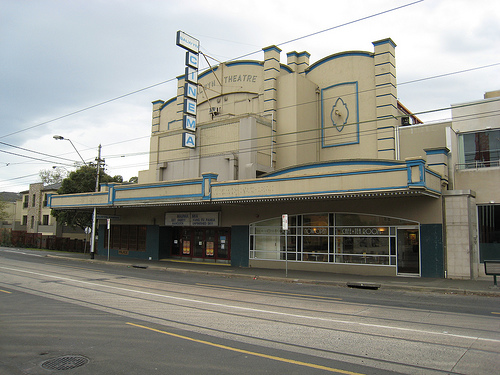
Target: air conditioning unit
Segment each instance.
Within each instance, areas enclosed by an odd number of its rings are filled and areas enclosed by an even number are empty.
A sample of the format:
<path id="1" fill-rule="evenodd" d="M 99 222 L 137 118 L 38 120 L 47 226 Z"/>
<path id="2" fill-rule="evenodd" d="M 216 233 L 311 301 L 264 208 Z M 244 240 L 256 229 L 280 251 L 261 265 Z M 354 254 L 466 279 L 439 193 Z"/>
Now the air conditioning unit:
<path id="1" fill-rule="evenodd" d="M 209 110 L 209 114 L 214 115 L 218 115 L 220 112 L 220 107 L 210 107 Z"/>
<path id="2" fill-rule="evenodd" d="M 410 125 L 410 118 L 407 116 L 403 116 L 405 117 L 401 117 L 401 125 L 404 126 Z"/>

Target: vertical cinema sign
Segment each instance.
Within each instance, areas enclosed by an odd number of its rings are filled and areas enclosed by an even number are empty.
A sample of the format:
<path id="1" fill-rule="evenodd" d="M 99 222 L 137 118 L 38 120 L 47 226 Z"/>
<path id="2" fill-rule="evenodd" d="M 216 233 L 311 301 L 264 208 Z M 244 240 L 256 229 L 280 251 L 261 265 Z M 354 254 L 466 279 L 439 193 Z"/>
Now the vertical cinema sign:
<path id="1" fill-rule="evenodd" d="M 185 61 L 185 77 L 184 94 L 183 117 L 183 129 L 187 131 L 182 134 L 182 147 L 195 148 L 196 142 L 196 118 L 197 96 L 197 87 L 199 54 L 199 41 L 196 39 L 181 31 L 177 31 L 176 45 L 181 47 L 187 50 Z"/>

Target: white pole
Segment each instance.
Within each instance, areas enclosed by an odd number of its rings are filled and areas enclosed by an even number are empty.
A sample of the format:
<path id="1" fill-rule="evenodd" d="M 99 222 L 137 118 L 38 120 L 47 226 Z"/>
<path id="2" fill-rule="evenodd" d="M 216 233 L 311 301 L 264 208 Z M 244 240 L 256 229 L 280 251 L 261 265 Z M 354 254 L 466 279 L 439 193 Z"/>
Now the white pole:
<path id="1" fill-rule="evenodd" d="M 110 220 L 112 219 L 108 218 L 107 221 L 108 240 L 107 243 L 108 241 L 108 254 L 107 259 L 109 262 L 110 258 Z"/>
<path id="2" fill-rule="evenodd" d="M 288 277 L 288 269 L 287 242 L 288 221 L 288 216 L 287 214 L 283 214 L 282 217 L 282 230 L 286 231 L 285 232 L 285 247 L 284 245 L 285 251 L 284 250 L 285 259 L 285 267 L 286 277 Z"/>
<path id="3" fill-rule="evenodd" d="M 91 259 L 94 259 L 95 255 L 95 240 L 97 215 L 96 208 L 95 206 L 93 210 L 92 224 L 92 228 L 91 249 Z M 96 160 L 97 164 L 97 171 L 96 182 L 95 191 L 98 192 L 99 190 L 99 177 L 101 158 L 101 144 L 99 144 L 98 151 L 98 156 Z"/>

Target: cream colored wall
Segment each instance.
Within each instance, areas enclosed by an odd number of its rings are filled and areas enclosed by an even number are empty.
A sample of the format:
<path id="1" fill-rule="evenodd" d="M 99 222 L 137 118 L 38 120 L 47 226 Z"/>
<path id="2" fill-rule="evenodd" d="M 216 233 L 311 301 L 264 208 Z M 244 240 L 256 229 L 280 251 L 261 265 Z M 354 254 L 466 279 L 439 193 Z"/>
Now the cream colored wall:
<path id="1" fill-rule="evenodd" d="M 77 194 L 57 195 L 53 195 L 51 199 L 51 208 L 63 208 L 67 206 L 77 207 L 99 205 L 104 205 L 108 203 L 108 192 L 102 192 L 100 193 L 85 193 Z"/>
<path id="2" fill-rule="evenodd" d="M 304 73 L 291 73 L 283 67 L 277 75 L 277 111 L 275 115 L 276 144 L 273 150 L 275 154 L 275 167 L 279 169 L 289 166 L 311 162 L 355 158 L 379 158 L 381 154 L 378 149 L 381 135 L 377 122 L 374 57 L 393 69 L 394 64 L 393 43 L 376 44 L 377 54 L 354 51 L 329 56 L 312 66 Z M 153 131 L 152 135 L 149 173 L 139 173 L 141 183 L 199 176 L 205 169 L 199 165 L 216 162 L 218 170 L 222 171 L 221 176 L 231 176 L 219 155 L 236 152 L 231 143 L 238 141 L 234 128 L 230 123 L 219 123 L 246 114 L 263 114 L 264 64 L 253 61 L 241 61 L 222 64 L 200 74 L 197 107 L 197 146 L 195 150 L 181 148 L 184 77 L 178 77 L 177 98 L 167 105 L 160 101 L 153 103 Z M 321 147 L 321 116 L 330 116 L 331 102 L 337 97 L 350 98 L 350 117 L 346 129 L 341 133 L 325 124 L 324 133 L 335 146 L 331 147 Z M 253 158 L 242 167 L 252 170 L 259 170 L 254 164 L 264 165 L 271 171 L 271 160 L 270 151 L 258 153 L 255 162 Z M 356 122 L 359 107 L 359 144 L 337 145 L 345 140 L 352 142 L 357 135 L 351 122 Z M 323 97 L 327 107 L 321 115 L 320 92 L 325 89 Z M 255 177 L 250 173 L 240 173 L 239 178 Z M 356 84 L 358 94 L 356 102 L 352 93 Z M 259 147 L 266 147 L 265 141 L 259 137 Z M 210 108 L 217 108 L 217 115 L 210 114 Z M 269 49 L 279 57 L 279 48 Z M 199 157 L 206 158 L 207 163 L 196 161 Z M 220 129 L 211 128 L 215 120 L 215 126 L 226 126 Z"/>
<path id="3" fill-rule="evenodd" d="M 448 192 L 444 197 L 445 203 L 445 218 L 446 264 L 447 278 L 469 279 L 478 277 L 479 271 L 479 250 L 477 232 L 477 214 L 475 197 L 473 192 L 456 190 Z"/>
<path id="4" fill-rule="evenodd" d="M 334 85 L 338 85 L 342 83 L 357 82 L 358 87 L 359 122 L 360 144 L 355 144 L 321 148 L 320 155 L 320 161 L 356 158 L 368 158 L 373 159 L 378 158 L 377 151 L 377 131 L 375 93 L 375 82 L 373 62 L 373 58 L 368 56 L 354 56 L 345 53 L 313 69 L 307 74 L 307 78 L 316 84 L 321 90 Z M 353 98 L 353 87 L 339 85 L 325 92 L 327 99 L 336 97 Z M 333 129 L 330 134 L 334 137 L 342 137 L 346 129 L 341 132 L 337 132 Z M 351 113 L 347 126 L 353 126 L 351 122 L 355 113 Z M 333 55 L 324 59 L 337 56 Z"/>
<path id="5" fill-rule="evenodd" d="M 484 100 L 468 103 L 462 103 L 458 105 L 452 105 L 453 129 L 457 132 L 465 132 L 483 130 L 488 128 L 495 129 L 500 127 L 498 120 L 498 114 L 500 110 L 500 97 L 492 97 Z"/>
<path id="6" fill-rule="evenodd" d="M 447 128 L 451 127 L 451 122 L 444 122 L 446 123 L 432 124 L 422 124 L 410 126 L 398 127 L 400 140 L 399 144 L 400 152 L 400 160 L 404 160 L 411 157 L 419 157 L 425 160 L 426 158 L 426 153 L 424 149 L 447 147 L 447 141 L 446 136 Z"/>
<path id="7" fill-rule="evenodd" d="M 317 85 L 309 81 L 301 75 L 295 73 L 280 76 L 278 80 L 277 110 L 276 141 L 276 145 L 275 149 L 276 155 L 276 169 L 285 168 L 294 165 L 311 162 L 318 161 L 319 143 L 319 137 L 320 135 L 318 121 L 319 105 L 319 95 L 316 93 Z"/>
<path id="8" fill-rule="evenodd" d="M 500 203 L 500 167 L 491 167 L 489 168 L 467 169 L 455 171 L 455 189 L 460 190 L 473 190 L 476 194 L 476 204 L 483 204 Z"/>

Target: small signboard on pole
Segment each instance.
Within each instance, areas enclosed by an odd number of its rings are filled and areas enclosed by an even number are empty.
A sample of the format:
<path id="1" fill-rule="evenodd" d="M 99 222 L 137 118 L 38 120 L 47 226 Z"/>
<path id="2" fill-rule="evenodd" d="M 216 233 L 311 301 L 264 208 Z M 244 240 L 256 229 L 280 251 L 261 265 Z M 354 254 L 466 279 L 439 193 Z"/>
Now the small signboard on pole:
<path id="1" fill-rule="evenodd" d="M 282 229 L 285 231 L 289 230 L 288 229 L 288 214 L 283 214 L 282 217 Z"/>
<path id="2" fill-rule="evenodd" d="M 287 252 L 287 241 L 288 221 L 288 214 L 282 214 L 282 229 L 285 233 L 284 255 L 285 259 L 285 266 L 286 278 L 288 275 L 288 270 L 287 257 L 288 259 Z"/>

